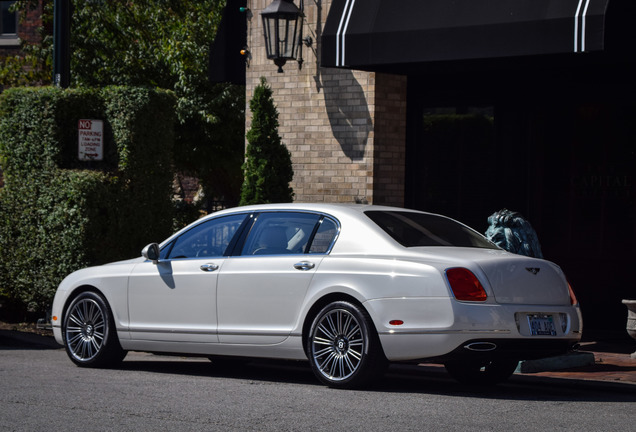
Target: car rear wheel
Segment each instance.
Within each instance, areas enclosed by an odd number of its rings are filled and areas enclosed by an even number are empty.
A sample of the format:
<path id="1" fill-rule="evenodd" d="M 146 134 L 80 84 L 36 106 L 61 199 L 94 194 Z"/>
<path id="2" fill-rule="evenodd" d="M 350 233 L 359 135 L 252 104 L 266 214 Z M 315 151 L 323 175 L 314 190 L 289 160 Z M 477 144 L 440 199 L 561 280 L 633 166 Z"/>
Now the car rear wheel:
<path id="1" fill-rule="evenodd" d="M 327 305 L 316 315 L 312 323 L 307 341 L 307 351 L 312 369 L 319 380 L 330 387 L 339 388 L 351 388 L 365 386 L 382 373 L 386 367 L 387 361 L 382 350 L 376 331 L 372 326 L 370 317 L 366 311 L 357 305 L 343 301 L 337 301 Z"/>
<path id="2" fill-rule="evenodd" d="M 115 365 L 123 359 L 126 353 L 121 347 L 117 337 L 111 312 L 105 301 L 99 294 L 90 291 L 79 294 L 70 304 L 65 313 L 62 330 L 66 352 L 72 361 L 79 366 L 88 367 L 106 367 Z"/>
<path id="3" fill-rule="evenodd" d="M 450 362 L 445 364 L 445 368 L 452 377 L 463 384 L 484 386 L 487 385 L 494 385 L 502 382 L 508 379 L 514 372 L 518 364 L 518 360 L 504 359 L 496 359 L 494 360 L 468 361 L 462 362 Z"/>

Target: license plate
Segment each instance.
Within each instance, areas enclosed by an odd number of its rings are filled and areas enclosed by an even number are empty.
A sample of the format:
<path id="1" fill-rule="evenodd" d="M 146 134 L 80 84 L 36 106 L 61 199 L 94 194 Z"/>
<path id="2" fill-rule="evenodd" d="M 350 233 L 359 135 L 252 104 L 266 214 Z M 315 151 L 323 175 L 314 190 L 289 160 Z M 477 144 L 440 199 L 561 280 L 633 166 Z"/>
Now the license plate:
<path id="1" fill-rule="evenodd" d="M 557 334 L 556 329 L 552 315 L 539 315 L 533 314 L 528 316 L 528 321 L 532 336 L 556 336 Z"/>

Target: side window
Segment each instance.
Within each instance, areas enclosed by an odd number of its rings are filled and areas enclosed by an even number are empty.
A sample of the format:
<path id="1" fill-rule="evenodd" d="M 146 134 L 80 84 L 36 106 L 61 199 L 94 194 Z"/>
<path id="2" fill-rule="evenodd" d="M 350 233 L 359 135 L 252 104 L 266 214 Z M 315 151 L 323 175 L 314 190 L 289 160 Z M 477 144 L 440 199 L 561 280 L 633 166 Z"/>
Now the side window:
<path id="1" fill-rule="evenodd" d="M 160 252 L 160 260 L 164 260 L 168 258 L 168 253 L 172 250 L 172 246 L 173 246 L 175 242 L 173 239 L 173 241 L 163 247 Z"/>
<path id="2" fill-rule="evenodd" d="M 288 212 L 272 212 L 259 215 L 247 238 L 241 255 L 265 255 L 304 254 L 308 243 L 320 216 L 315 214 Z"/>
<path id="3" fill-rule="evenodd" d="M 169 259 L 173 259 L 223 256 L 226 249 L 247 215 L 244 214 L 216 218 L 209 220 L 194 227 L 177 238 L 169 254 Z"/>
<path id="4" fill-rule="evenodd" d="M 321 223 L 316 233 L 309 249 L 309 253 L 316 254 L 324 254 L 330 251 L 330 250 L 338 232 L 338 226 L 334 221 L 328 218 L 324 218 Z"/>

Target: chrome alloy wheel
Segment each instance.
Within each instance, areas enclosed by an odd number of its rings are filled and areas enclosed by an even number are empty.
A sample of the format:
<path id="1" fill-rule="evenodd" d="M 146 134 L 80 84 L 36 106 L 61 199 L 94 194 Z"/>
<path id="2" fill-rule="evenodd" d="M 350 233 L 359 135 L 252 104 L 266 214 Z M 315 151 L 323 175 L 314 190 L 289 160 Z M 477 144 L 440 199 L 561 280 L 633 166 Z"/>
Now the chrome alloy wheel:
<path id="1" fill-rule="evenodd" d="M 95 358 L 100 352 L 104 344 L 106 329 L 106 317 L 100 305 L 93 298 L 83 298 L 73 304 L 71 308 L 68 310 L 67 323 L 65 330 L 65 339 L 68 350 L 71 355 L 80 362 L 86 362 Z"/>
<path id="2" fill-rule="evenodd" d="M 313 363 L 324 377 L 331 381 L 338 381 L 345 380 L 355 374 L 359 367 L 365 351 L 365 338 L 360 324 L 356 318 L 350 311 L 342 309 L 334 309 L 321 316 L 312 334 L 312 350 Z"/>

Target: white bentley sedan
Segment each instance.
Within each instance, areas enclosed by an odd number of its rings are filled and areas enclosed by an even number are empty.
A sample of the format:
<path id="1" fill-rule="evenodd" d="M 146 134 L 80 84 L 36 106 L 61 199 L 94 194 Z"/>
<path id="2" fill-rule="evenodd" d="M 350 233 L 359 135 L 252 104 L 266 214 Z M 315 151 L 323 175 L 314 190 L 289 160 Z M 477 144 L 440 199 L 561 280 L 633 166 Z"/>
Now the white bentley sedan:
<path id="1" fill-rule="evenodd" d="M 71 360 L 79 366 L 106 367 L 120 363 L 128 350 L 236 357 L 254 357 L 308 360 L 317 378 L 329 386 L 343 388 L 360 387 L 384 372 L 388 362 L 442 362 L 453 377 L 463 382 L 483 385 L 507 380 L 520 360 L 552 356 L 569 351 L 581 339 L 582 321 L 577 301 L 561 269 L 551 262 L 505 252 L 465 225 L 442 216 L 404 209 L 366 205 L 279 204 L 244 207 L 221 211 L 198 220 L 160 244 L 149 244 L 139 258 L 73 272 L 60 284 L 53 303 L 53 327 L 56 340 L 64 345 Z"/>

